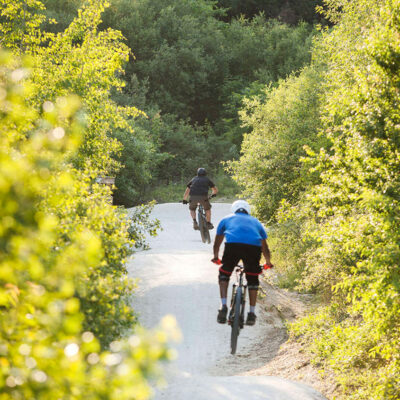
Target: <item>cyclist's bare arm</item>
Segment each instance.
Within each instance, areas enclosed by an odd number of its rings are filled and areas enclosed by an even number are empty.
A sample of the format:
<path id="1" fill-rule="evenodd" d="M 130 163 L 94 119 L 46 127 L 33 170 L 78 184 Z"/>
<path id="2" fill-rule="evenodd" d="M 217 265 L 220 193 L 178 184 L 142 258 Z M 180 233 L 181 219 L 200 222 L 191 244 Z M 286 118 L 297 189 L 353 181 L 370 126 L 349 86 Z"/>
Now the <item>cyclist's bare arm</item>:
<path id="1" fill-rule="evenodd" d="M 215 196 L 218 192 L 218 188 L 215 186 L 211 188 L 212 192 L 212 194 L 215 194 Z"/>
<path id="2" fill-rule="evenodd" d="M 214 260 L 216 260 L 218 259 L 219 251 L 221 245 L 224 239 L 224 235 L 218 235 L 218 233 L 215 237 L 213 248 L 214 256 Z"/>
<path id="3" fill-rule="evenodd" d="M 183 200 L 187 200 L 188 197 L 190 192 L 190 188 L 188 187 L 187 187 L 183 196 Z"/>
<path id="4" fill-rule="evenodd" d="M 263 239 L 261 242 L 261 247 L 262 253 L 265 259 L 267 265 L 271 265 L 270 255 L 270 251 L 268 246 L 267 243 L 266 239 Z"/>

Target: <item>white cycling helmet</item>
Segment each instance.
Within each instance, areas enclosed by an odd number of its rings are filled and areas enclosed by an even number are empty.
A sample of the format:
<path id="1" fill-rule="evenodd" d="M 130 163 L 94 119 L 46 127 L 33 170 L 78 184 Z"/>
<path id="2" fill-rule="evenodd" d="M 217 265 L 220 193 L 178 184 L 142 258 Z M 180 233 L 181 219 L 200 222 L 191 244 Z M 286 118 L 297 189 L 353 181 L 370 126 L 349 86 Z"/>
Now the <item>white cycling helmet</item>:
<path id="1" fill-rule="evenodd" d="M 250 215 L 250 210 L 251 212 L 250 206 L 247 201 L 243 200 L 237 200 L 232 204 L 231 209 L 232 213 L 235 213 L 242 209 L 244 211 L 248 214 Z"/>

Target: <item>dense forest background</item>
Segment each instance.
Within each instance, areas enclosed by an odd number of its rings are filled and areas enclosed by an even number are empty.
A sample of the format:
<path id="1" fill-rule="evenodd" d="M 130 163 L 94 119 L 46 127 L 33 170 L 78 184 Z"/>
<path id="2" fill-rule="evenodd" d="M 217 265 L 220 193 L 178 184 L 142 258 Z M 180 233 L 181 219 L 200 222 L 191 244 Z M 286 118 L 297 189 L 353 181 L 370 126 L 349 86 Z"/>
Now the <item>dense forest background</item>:
<path id="1" fill-rule="evenodd" d="M 136 107 L 146 113 L 131 123 L 135 133 L 134 139 L 124 129 L 111 133 L 124 147 L 117 160 L 124 166 L 117 172 L 115 203 L 131 206 L 153 198 L 162 201 L 181 198 L 185 183 L 194 175 L 200 165 L 205 167 L 222 189 L 222 195 L 232 196 L 237 190 L 221 167 L 221 162 L 238 157 L 243 134 L 246 130 L 240 124 L 238 111 L 245 96 L 256 96 L 265 85 L 276 85 L 278 80 L 299 69 L 310 61 L 310 49 L 312 38 L 316 32 L 312 24 L 320 19 L 315 10 L 315 1 L 291 2 L 282 5 L 278 2 L 228 2 L 172 0 L 114 0 L 102 16 L 101 30 L 112 28 L 122 33 L 130 50 L 129 60 L 121 77 L 125 85 L 121 91 L 113 93 L 113 98 L 119 105 Z M 59 23 L 46 25 L 46 31 L 62 32 L 76 15 L 79 2 L 47 0 L 45 14 Z"/>
<path id="2" fill-rule="evenodd" d="M 136 246 L 145 245 L 144 232 L 155 234 L 159 224 L 149 219 L 151 205 L 139 207 L 129 220 L 123 208 L 109 205 L 110 190 L 95 183 L 99 174 L 116 176 L 115 204 L 129 207 L 153 200 L 163 201 L 181 199 L 186 181 L 193 176 L 199 166 L 206 167 L 224 197 L 242 196 L 250 200 L 258 217 L 269 226 L 269 239 L 281 286 L 313 293 L 318 300 L 312 313 L 289 328 L 294 339 L 304 342 L 321 370 L 333 371 L 338 382 L 338 396 L 344 399 L 398 399 L 400 395 L 400 268 L 399 211 L 400 141 L 400 0 L 211 1 L 207 0 L 44 0 L 0 0 L 0 57 L 1 155 L 0 305 L 2 309 L 0 355 L 2 391 L 10 398 L 58 398 L 65 393 L 84 398 L 123 399 L 133 395 L 145 399 L 150 395 L 148 380 L 158 374 L 157 361 L 170 358 L 166 338 L 178 336 L 171 320 L 165 321 L 162 332 L 136 334 L 127 341 L 118 340 L 138 324 L 129 300 L 134 288 L 125 268 L 125 260 Z"/>

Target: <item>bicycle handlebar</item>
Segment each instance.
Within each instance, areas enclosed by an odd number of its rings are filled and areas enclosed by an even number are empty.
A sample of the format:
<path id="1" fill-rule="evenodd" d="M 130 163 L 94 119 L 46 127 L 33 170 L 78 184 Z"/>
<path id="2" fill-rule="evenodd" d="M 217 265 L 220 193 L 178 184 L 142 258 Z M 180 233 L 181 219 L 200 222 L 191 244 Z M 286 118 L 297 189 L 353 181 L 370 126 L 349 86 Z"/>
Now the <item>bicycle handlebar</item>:
<path id="1" fill-rule="evenodd" d="M 265 263 L 262 267 L 262 269 L 266 270 L 268 269 L 272 269 L 274 267 L 273 264 L 269 264 Z M 222 265 L 222 261 L 218 258 L 214 258 L 210 261 L 213 262 L 214 264 L 221 265 Z"/>
<path id="2" fill-rule="evenodd" d="M 179 201 L 178 202 L 178 203 L 182 203 L 186 205 L 187 203 L 188 205 L 188 201 L 186 200 L 181 200 Z M 217 196 L 217 194 L 214 194 L 214 193 L 210 195 L 209 194 L 208 199 L 209 199 L 213 198 Z"/>

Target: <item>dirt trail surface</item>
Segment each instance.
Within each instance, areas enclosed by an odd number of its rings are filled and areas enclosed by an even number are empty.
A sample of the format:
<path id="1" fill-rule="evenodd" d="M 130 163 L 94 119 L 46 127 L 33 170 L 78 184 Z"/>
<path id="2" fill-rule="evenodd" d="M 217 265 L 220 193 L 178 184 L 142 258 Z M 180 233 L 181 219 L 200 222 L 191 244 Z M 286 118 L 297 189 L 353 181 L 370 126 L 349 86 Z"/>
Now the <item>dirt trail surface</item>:
<path id="1" fill-rule="evenodd" d="M 202 244 L 199 232 L 192 229 L 187 206 L 169 203 L 155 206 L 152 216 L 160 220 L 163 230 L 157 237 L 150 239 L 150 250 L 137 252 L 127 268 L 132 277 L 139 278 L 138 287 L 134 301 L 142 325 L 150 329 L 158 324 L 161 318 L 168 314 L 174 315 L 183 334 L 183 340 L 177 345 L 178 359 L 167 368 L 168 387 L 156 391 L 154 398 L 158 400 L 238 400 L 245 399 L 256 400 L 260 399 L 277 400 L 322 400 L 326 398 L 309 386 L 274 376 L 263 376 L 259 369 L 278 352 L 279 346 L 285 339 L 285 332 L 282 326 L 277 326 L 273 314 L 269 315 L 262 305 L 257 308 L 259 319 L 254 327 L 245 326 L 239 335 L 237 355 L 231 356 L 229 346 L 230 326 L 215 323 L 219 304 L 217 278 L 217 267 L 210 262 L 212 255 L 212 244 Z M 230 204 L 214 203 L 212 208 L 214 224 L 230 212 Z M 212 230 L 212 240 L 216 230 Z"/>

